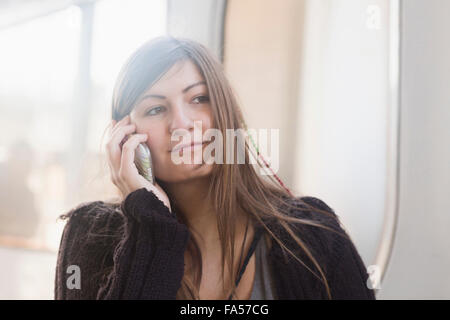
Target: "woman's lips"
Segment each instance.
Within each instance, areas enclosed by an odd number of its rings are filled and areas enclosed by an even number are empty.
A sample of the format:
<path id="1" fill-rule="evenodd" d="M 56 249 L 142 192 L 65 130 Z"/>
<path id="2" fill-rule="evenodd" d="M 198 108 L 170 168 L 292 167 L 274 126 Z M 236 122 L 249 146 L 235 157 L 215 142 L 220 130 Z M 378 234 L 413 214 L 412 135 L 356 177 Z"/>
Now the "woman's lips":
<path id="1" fill-rule="evenodd" d="M 171 150 L 170 152 L 176 152 L 180 150 L 182 150 L 182 152 L 187 152 L 192 150 L 197 147 L 202 146 L 206 144 L 206 142 L 193 142 L 190 144 L 184 144 L 178 145 Z"/>

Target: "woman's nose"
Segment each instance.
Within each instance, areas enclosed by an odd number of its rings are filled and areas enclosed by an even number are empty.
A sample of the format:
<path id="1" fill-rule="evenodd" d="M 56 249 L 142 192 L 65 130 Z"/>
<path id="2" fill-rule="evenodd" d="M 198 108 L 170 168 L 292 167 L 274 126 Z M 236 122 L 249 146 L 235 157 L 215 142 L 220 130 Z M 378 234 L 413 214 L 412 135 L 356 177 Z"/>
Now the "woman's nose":
<path id="1" fill-rule="evenodd" d="M 169 129 L 171 133 L 172 132 L 177 129 L 184 129 L 189 130 L 194 128 L 194 119 L 192 119 L 192 115 L 187 112 L 186 108 L 181 105 L 180 106 L 176 106 L 173 110 Z"/>

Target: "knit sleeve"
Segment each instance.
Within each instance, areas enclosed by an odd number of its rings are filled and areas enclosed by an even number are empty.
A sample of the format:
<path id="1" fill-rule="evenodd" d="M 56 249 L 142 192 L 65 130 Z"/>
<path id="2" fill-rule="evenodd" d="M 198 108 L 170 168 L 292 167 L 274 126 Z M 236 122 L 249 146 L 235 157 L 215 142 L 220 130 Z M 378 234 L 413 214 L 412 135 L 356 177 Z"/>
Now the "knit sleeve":
<path id="1" fill-rule="evenodd" d="M 144 187 L 129 194 L 121 204 L 121 208 L 126 220 L 124 236 L 114 251 L 114 265 L 105 285 L 98 292 L 97 299 L 175 299 L 184 273 L 184 253 L 189 237 L 189 232 L 187 226 L 178 222 L 176 218 L 156 195 Z"/>
<path id="2" fill-rule="evenodd" d="M 303 200 L 312 206 L 331 213 L 333 218 L 324 220 L 325 224 L 339 233 L 332 232 L 328 233 L 331 245 L 331 250 L 328 255 L 327 269 L 329 270 L 327 282 L 329 283 L 332 299 L 341 300 L 376 300 L 374 290 L 368 288 L 368 279 L 369 277 L 362 259 L 351 238 L 344 228 L 338 216 L 333 209 L 328 206 L 323 200 L 315 197 L 304 197 Z"/>
<path id="3" fill-rule="evenodd" d="M 340 240 L 336 241 L 337 245 L 330 263 L 331 272 L 330 281 L 330 287 L 332 298 L 336 300 L 376 300 L 375 294 L 374 290 L 368 287 L 368 279 L 369 277 L 362 259 L 353 243 L 350 239 L 344 240 Z"/>
<path id="4" fill-rule="evenodd" d="M 189 237 L 188 227 L 178 222 L 176 218 L 155 194 L 143 188 L 130 193 L 122 203 L 111 205 L 98 201 L 80 205 L 61 217 L 67 220 L 61 239 L 57 258 L 54 295 L 56 300 L 127 299 L 175 299 L 184 273 L 184 253 Z"/>
<path id="5" fill-rule="evenodd" d="M 117 244 L 121 234 L 120 230 L 123 223 L 123 218 L 102 201 L 96 201 L 82 204 L 60 216 L 60 219 L 67 220 L 61 238 L 56 262 L 54 294 L 55 300 L 88 300 L 95 299 L 106 270 L 112 267 L 112 251 Z"/>

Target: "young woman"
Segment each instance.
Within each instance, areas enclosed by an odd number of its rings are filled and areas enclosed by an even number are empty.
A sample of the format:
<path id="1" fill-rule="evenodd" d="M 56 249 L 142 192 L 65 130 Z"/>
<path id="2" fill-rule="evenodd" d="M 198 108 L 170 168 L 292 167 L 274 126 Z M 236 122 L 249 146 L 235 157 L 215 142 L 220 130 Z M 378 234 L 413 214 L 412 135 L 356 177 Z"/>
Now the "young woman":
<path id="1" fill-rule="evenodd" d="M 141 46 L 128 60 L 117 79 L 112 101 L 112 120 L 107 152 L 112 181 L 123 195 L 117 203 L 98 201 L 82 204 L 61 217 L 68 220 L 61 241 L 56 269 L 55 299 L 375 299 L 374 292 L 367 287 L 368 276 L 364 265 L 353 243 L 341 226 L 337 215 L 322 200 L 312 197 L 295 197 L 271 176 L 267 179 L 259 174 L 249 160 L 251 152 L 247 137 L 245 141 L 245 163 L 212 163 L 205 161 L 197 164 L 175 163 L 172 158 L 174 152 L 180 152 L 172 137 L 176 130 L 184 130 L 197 145 L 183 148 L 182 153 L 194 153 L 195 149 L 205 150 L 211 142 L 194 134 L 194 130 L 218 129 L 223 135 L 223 151 L 231 139 L 227 139 L 226 129 L 245 129 L 244 119 L 221 64 L 207 48 L 192 40 L 167 36 L 154 39 Z M 151 149 L 155 185 L 139 174 L 134 163 L 135 149 L 143 142 Z M 74 274 L 68 273 L 69 266 L 79 267 L 78 286 Z"/>

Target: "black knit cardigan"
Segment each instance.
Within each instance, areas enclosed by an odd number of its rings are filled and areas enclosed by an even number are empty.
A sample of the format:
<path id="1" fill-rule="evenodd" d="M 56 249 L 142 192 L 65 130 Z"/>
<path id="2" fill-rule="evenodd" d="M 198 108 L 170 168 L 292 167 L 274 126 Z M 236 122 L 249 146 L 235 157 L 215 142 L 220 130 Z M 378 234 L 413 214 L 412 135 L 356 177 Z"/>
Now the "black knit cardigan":
<path id="1" fill-rule="evenodd" d="M 100 201 L 85 203 L 69 211 L 65 216 L 68 220 L 64 228 L 57 258 L 54 294 L 56 299 L 175 299 L 184 273 L 184 254 L 190 234 L 186 225 L 182 224 L 154 194 L 143 188 L 130 193 L 122 203 L 116 204 Z M 308 210 L 290 210 L 291 216 L 313 220 L 332 228 L 345 236 L 320 228 L 303 224 L 295 225 L 294 230 L 312 253 L 324 272 L 330 288 L 332 299 L 375 299 L 374 291 L 368 288 L 368 275 L 366 268 L 351 239 L 345 231 L 333 210 L 320 199 L 313 197 L 292 198 L 297 208 L 308 208 Z M 278 243 L 274 241 L 268 255 L 272 276 L 274 280 L 277 299 L 290 300 L 315 299 L 328 299 L 326 288 L 315 265 L 280 225 L 266 220 L 268 226 L 305 265 L 282 250 Z M 71 285 L 72 277 L 70 265 L 79 267 L 80 287 Z M 331 217 L 314 211 L 315 207 L 332 213 Z"/>

